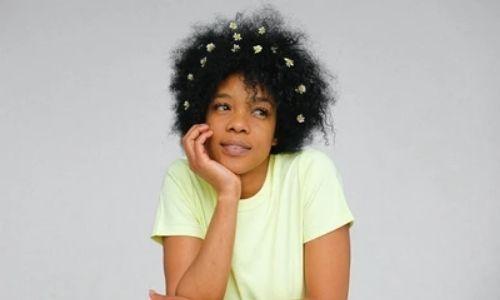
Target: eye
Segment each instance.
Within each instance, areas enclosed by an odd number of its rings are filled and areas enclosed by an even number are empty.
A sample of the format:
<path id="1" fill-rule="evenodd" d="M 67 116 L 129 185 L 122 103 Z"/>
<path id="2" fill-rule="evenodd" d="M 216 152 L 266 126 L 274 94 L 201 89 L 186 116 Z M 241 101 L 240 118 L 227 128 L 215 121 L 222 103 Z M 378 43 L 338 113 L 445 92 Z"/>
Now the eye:
<path id="1" fill-rule="evenodd" d="M 223 107 L 229 108 L 228 107 L 228 105 L 224 103 L 217 103 L 213 105 L 213 106 L 215 110 L 219 110 L 221 109 L 218 108 Z M 221 110 L 221 111 L 225 110 L 223 109 Z"/>
<path id="2" fill-rule="evenodd" d="M 253 111 L 261 112 L 257 115 L 264 117 L 268 116 L 269 113 L 267 109 L 262 108 L 258 108 Z"/>
<path id="3" fill-rule="evenodd" d="M 264 118 L 268 116 L 269 114 L 269 110 L 265 108 L 260 108 L 260 107 L 254 109 L 253 113 L 256 113 L 257 116 L 261 118 Z M 213 109 L 216 111 L 224 111 L 230 109 L 230 106 L 226 103 L 216 103 L 213 105 Z"/>

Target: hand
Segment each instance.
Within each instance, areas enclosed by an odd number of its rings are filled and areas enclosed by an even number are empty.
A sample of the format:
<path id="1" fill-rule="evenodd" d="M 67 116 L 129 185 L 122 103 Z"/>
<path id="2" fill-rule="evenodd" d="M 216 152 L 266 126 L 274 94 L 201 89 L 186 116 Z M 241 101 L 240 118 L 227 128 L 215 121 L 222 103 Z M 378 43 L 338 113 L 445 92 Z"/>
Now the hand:
<path id="1" fill-rule="evenodd" d="M 150 300 L 189 300 L 189 299 L 184 297 L 178 296 L 170 296 L 162 295 L 157 293 L 153 290 L 149 290 L 149 294 Z"/>
<path id="2" fill-rule="evenodd" d="M 241 182 L 240 177 L 218 162 L 210 158 L 204 144 L 205 142 L 213 133 L 207 124 L 194 124 L 182 138 L 182 144 L 188 160 L 190 169 L 211 184 L 216 191 L 220 199 L 221 197 L 231 199 L 239 200 L 241 196 Z"/>

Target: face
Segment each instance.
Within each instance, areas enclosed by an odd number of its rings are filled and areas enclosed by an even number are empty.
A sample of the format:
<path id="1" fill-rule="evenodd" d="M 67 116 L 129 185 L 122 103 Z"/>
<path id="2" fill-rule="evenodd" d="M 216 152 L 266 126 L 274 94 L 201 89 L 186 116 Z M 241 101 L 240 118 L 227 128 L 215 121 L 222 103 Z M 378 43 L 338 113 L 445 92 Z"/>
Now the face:
<path id="1" fill-rule="evenodd" d="M 242 175 L 267 164 L 271 148 L 277 141 L 273 138 L 276 125 L 276 109 L 273 101 L 269 95 L 259 87 L 256 94 L 245 86 L 242 75 L 238 74 L 233 74 L 220 83 L 207 111 L 206 122 L 213 131 L 213 135 L 206 142 L 208 152 L 210 157 L 225 166 L 236 174 Z M 251 100 L 255 95 L 255 101 Z"/>

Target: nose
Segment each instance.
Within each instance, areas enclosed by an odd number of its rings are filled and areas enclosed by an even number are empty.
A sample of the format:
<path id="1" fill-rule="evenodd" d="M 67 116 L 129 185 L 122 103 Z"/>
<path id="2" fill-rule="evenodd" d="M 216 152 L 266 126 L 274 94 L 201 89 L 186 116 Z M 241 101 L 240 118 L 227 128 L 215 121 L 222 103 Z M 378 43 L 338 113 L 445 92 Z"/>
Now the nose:
<path id="1" fill-rule="evenodd" d="M 227 124 L 226 129 L 227 131 L 244 132 L 249 133 L 249 129 L 247 117 L 245 113 L 246 112 L 240 111 L 242 112 L 237 112 L 235 111 L 229 120 Z"/>

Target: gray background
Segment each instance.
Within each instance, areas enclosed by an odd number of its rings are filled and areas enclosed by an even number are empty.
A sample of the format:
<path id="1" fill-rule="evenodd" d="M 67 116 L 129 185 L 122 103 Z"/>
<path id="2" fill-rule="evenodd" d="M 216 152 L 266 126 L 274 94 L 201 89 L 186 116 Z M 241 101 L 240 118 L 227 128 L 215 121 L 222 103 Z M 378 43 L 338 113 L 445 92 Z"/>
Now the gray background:
<path id="1" fill-rule="evenodd" d="M 149 287 L 163 292 L 162 248 L 149 240 L 161 182 L 166 166 L 182 154 L 177 137 L 166 135 L 171 122 L 170 99 L 167 88 L 169 75 L 168 51 L 189 32 L 192 23 L 212 19 L 215 12 L 231 17 L 238 9 L 252 9 L 260 1 L 199 1 L 0 1 L 0 299 L 145 299 Z M 339 101 L 335 113 L 337 133 L 335 143 L 327 146 L 318 138 L 313 146 L 330 154 L 341 171 L 348 201 L 357 221 L 352 230 L 352 267 L 350 299 L 498 299 L 500 292 L 499 186 L 500 167 L 499 102 L 500 4 L 496 1 L 392 1 L 273 1 L 289 21 L 309 33 L 312 49 L 338 78 Z"/>

